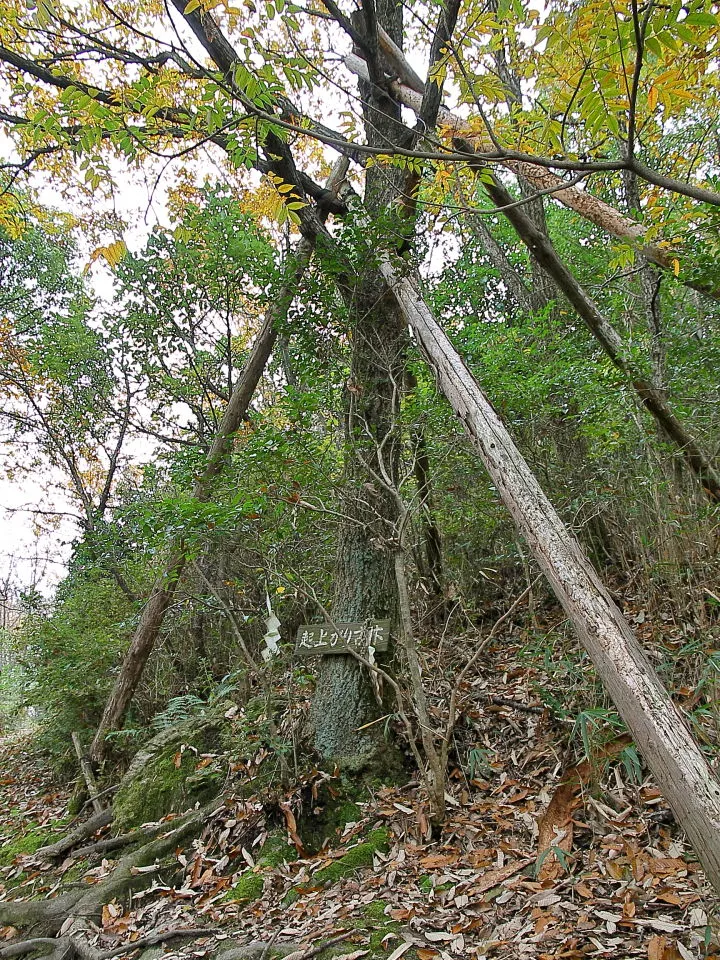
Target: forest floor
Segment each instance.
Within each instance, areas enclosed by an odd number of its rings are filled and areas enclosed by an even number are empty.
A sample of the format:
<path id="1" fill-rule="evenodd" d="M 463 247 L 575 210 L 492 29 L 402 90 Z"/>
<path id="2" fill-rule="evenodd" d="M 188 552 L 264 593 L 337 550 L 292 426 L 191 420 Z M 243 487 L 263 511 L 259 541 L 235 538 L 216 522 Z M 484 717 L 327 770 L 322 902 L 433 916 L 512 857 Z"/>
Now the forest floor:
<path id="1" fill-rule="evenodd" d="M 512 960 L 599 957 L 686 960 L 717 956 L 716 903 L 654 784 L 634 771 L 635 756 L 625 739 L 609 740 L 595 749 L 593 761 L 568 766 L 567 744 L 537 697 L 538 670 L 520 666 L 510 636 L 496 646 L 494 669 L 476 677 L 464 695 L 464 723 L 471 726 L 474 748 L 465 767 L 451 771 L 447 820 L 439 840 L 432 840 L 419 784 L 377 789 L 361 807 L 362 817 L 346 826 L 322 852 L 311 857 L 298 850 L 296 807 L 282 801 L 288 844 L 278 857 L 262 859 L 267 830 L 257 797 L 224 795 L 190 849 L 175 851 L 177 872 L 170 879 L 158 877 L 128 903 L 108 902 L 93 938 L 100 952 L 126 946 L 128 955 L 152 931 L 199 926 L 217 931 L 191 942 L 173 940 L 145 956 L 202 958 L 216 952 L 222 942 L 311 945 L 345 935 L 340 948 L 349 957 L 430 960 Z M 65 833 L 67 795 L 58 791 L 26 738 L 0 740 L 0 865 L 0 900 L 52 897 L 62 881 L 87 886 L 100 882 L 113 868 L 112 858 L 49 865 L 30 851 Z M 239 876 L 255 879 L 254 894 L 245 902 L 231 899 Z M 0 927 L 0 941 L 10 941 L 18 931 Z M 381 835 L 387 841 L 372 848 L 367 839 Z M 255 955 L 267 960 L 270 950 Z"/>

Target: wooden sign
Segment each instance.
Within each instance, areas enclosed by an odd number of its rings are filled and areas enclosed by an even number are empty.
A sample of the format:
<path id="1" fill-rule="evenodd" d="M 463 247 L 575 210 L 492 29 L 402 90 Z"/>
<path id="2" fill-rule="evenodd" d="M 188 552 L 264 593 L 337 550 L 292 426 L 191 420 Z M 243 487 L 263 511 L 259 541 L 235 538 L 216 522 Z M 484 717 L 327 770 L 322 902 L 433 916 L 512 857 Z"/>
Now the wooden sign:
<path id="1" fill-rule="evenodd" d="M 297 632 L 295 654 L 302 656 L 315 656 L 346 653 L 350 649 L 367 658 L 368 648 L 371 644 L 377 652 L 384 652 L 389 648 L 390 620 L 363 623 L 313 624 L 300 626 Z"/>

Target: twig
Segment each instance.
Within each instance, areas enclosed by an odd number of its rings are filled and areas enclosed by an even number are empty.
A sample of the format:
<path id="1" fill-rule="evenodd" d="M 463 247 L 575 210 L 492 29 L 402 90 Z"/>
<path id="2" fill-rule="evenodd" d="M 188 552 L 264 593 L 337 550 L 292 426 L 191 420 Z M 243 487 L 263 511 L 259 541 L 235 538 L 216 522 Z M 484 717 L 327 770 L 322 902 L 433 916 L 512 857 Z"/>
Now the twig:
<path id="1" fill-rule="evenodd" d="M 138 940 L 100 953 L 99 960 L 108 960 L 139 949 L 144 949 L 172 939 L 187 937 L 194 939 L 203 936 L 213 935 L 218 932 L 218 928 L 204 927 L 196 928 L 174 928 L 169 930 L 156 932 Z"/>
<path id="2" fill-rule="evenodd" d="M 501 707 L 506 707 L 529 713 L 541 714 L 545 712 L 546 708 L 536 705 L 525 704 L 519 701 L 507 698 L 481 695 L 484 700 L 490 704 Z"/>
<path id="3" fill-rule="evenodd" d="M 90 795 L 93 808 L 97 814 L 101 814 L 104 809 L 99 799 L 97 785 L 88 756 L 84 752 L 78 732 L 72 732 L 71 737 L 78 759 L 83 777 Z"/>
<path id="4" fill-rule="evenodd" d="M 462 681 L 482 653 L 489 645 L 496 635 L 500 627 L 514 612 L 517 608 L 530 593 L 537 580 L 528 586 L 516 599 L 508 609 L 495 623 L 486 638 L 481 642 L 473 655 L 459 673 L 456 678 L 451 695 L 443 747 L 446 752 L 456 724 L 457 698 Z M 447 763 L 447 755 L 445 758 Z"/>
<path id="5" fill-rule="evenodd" d="M 287 955 L 284 960 L 308 960 L 313 957 L 338 943 L 342 942 L 350 937 L 354 931 L 349 931 L 335 936 L 329 940 L 304 950 L 299 950 Z"/>
<path id="6" fill-rule="evenodd" d="M 265 945 L 261 953 L 259 960 L 268 960 L 270 952 L 278 937 L 280 933 L 281 928 L 282 927 L 278 926 L 271 937 L 271 938 Z"/>

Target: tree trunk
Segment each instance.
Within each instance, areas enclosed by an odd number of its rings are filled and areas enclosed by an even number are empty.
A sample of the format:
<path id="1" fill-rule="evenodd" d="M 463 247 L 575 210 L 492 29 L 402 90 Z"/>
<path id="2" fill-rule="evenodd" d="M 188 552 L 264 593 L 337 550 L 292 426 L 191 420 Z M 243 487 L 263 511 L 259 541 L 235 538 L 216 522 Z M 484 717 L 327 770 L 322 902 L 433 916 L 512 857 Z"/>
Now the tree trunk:
<path id="1" fill-rule="evenodd" d="M 676 818 L 689 837 L 712 885 L 720 892 L 720 788 L 681 715 L 663 687 L 625 618 L 617 608 L 573 535 L 567 530 L 529 469 L 502 422 L 409 279 L 400 278 L 387 260 L 380 269 L 396 296 L 408 324 L 412 327 L 442 390 L 481 457 L 501 497 L 574 626 L 603 683 L 634 738 Z"/>
<path id="2" fill-rule="evenodd" d="M 249 404 L 270 356 L 278 335 L 278 326 L 287 314 L 298 284 L 309 262 L 314 246 L 304 238 L 297 246 L 289 277 L 283 284 L 274 302 L 268 309 L 245 366 L 236 383 L 209 452 L 204 470 L 194 487 L 193 498 L 205 503 L 210 497 L 214 481 L 223 469 L 232 447 L 233 438 L 246 416 Z M 120 726 L 158 636 L 168 609 L 172 603 L 187 560 L 187 550 L 182 540 L 178 539 L 171 545 L 165 569 L 152 588 L 104 711 L 89 752 L 90 761 L 96 766 L 104 759 L 107 734 Z"/>
<path id="3" fill-rule="evenodd" d="M 397 606 L 392 543 L 397 527 L 397 504 L 388 487 L 397 482 L 399 455 L 398 419 L 407 335 L 396 302 L 373 266 L 369 264 L 349 298 L 353 317 L 351 369 L 346 398 L 344 493 L 342 503 L 343 520 L 339 534 L 333 616 L 338 623 L 393 617 Z M 380 714 L 367 673 L 352 656 L 335 655 L 322 657 L 312 710 L 316 748 L 323 758 L 342 761 L 346 767 L 375 762 L 381 755 L 382 725 L 366 726 Z M 394 141 L 402 127 L 399 107 L 372 84 L 360 82 L 367 139 L 371 145 Z M 387 213 L 403 190 L 404 172 L 374 165 L 366 171 L 364 206 L 372 219 Z M 402 37 L 402 4 L 396 0 L 381 0 L 377 4 L 377 19 L 398 43 Z M 356 28 L 363 33 L 367 30 L 361 13 L 356 14 Z M 379 229 L 372 221 L 368 229 Z"/>
<path id="4" fill-rule="evenodd" d="M 446 610 L 444 587 L 445 581 L 441 536 L 434 511 L 430 475 L 430 460 L 423 428 L 420 424 L 413 432 L 412 439 L 414 458 L 414 470 L 418 493 L 420 523 L 423 539 L 429 584 L 433 597 L 438 605 L 433 614 L 439 618 L 444 617 Z"/>

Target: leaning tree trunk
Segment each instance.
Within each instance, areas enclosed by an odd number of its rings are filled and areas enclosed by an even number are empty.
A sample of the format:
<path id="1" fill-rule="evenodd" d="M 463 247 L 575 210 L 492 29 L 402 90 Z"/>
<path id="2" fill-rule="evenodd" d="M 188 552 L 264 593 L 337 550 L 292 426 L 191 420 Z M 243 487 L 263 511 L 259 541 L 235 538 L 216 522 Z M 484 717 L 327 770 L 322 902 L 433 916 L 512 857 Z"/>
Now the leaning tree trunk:
<path id="1" fill-rule="evenodd" d="M 497 161 L 517 175 L 524 178 L 536 191 L 549 194 L 556 200 L 605 232 L 634 247 L 647 260 L 669 272 L 674 271 L 677 252 L 650 241 L 644 226 L 588 192 L 569 185 L 547 167 L 510 156 Z M 484 166 L 488 155 L 496 154 L 495 146 L 478 133 L 478 128 L 442 106 L 438 112 L 437 123 L 454 137 L 454 145 L 474 163 L 474 156 Z M 399 102 L 420 116 L 425 87 L 403 58 L 396 53 L 390 57 L 393 69 L 386 79 L 386 89 Z M 699 282 L 690 278 L 680 278 L 683 285 L 720 300 L 720 290 L 716 284 Z M 343 58 L 347 68 L 357 76 L 367 78 L 368 74 L 367 63 L 354 53 Z M 635 161 L 634 168 L 642 173 L 642 165 Z M 669 181 L 664 186 L 668 189 L 674 189 Z M 385 49 L 388 56 L 394 53 L 389 49 Z"/>
<path id="2" fill-rule="evenodd" d="M 577 541 L 561 521 L 488 400 L 409 279 L 401 278 L 387 260 L 380 268 L 428 360 L 439 385 L 481 457 L 501 497 L 574 626 L 603 683 L 644 756 L 679 824 L 686 832 L 711 883 L 720 893 L 720 788 L 684 720 L 658 678 L 625 618 L 617 608 Z"/>
<path id="3" fill-rule="evenodd" d="M 620 335 L 575 278 L 559 256 L 550 238 L 518 207 L 513 205 L 513 198 L 497 179 L 487 173 L 482 186 L 512 224 L 520 238 L 567 298 L 613 364 L 623 375 L 634 390 L 640 402 L 655 420 L 663 435 L 678 447 L 690 469 L 695 475 L 708 499 L 714 503 L 720 502 L 720 476 L 710 458 L 668 404 L 664 389 L 651 378 L 643 375 L 629 358 L 627 348 Z"/>
<path id="4" fill-rule="evenodd" d="M 267 310 L 263 324 L 256 338 L 246 364 L 235 385 L 208 455 L 205 468 L 193 491 L 193 498 L 203 503 L 209 499 L 214 481 L 222 470 L 232 446 L 233 437 L 245 419 L 250 402 L 270 356 L 278 335 L 278 328 L 286 316 L 299 282 L 309 262 L 314 247 L 311 241 L 304 239 L 298 243 L 289 277 L 283 284 L 274 302 Z M 179 538 L 171 545 L 165 569 L 154 585 L 143 611 L 106 706 L 89 752 L 91 762 L 96 765 L 104 759 L 107 734 L 120 726 L 130 703 L 174 597 L 187 560 L 187 548 Z"/>

